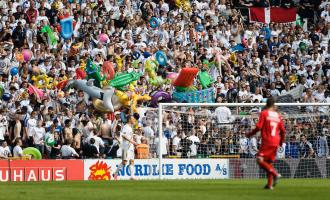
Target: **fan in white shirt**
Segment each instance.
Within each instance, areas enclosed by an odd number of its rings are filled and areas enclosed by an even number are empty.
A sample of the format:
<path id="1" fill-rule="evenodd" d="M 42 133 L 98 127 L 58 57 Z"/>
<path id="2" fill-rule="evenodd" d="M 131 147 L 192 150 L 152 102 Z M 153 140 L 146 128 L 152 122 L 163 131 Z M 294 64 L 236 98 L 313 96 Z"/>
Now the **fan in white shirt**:
<path id="1" fill-rule="evenodd" d="M 178 151 L 179 150 L 181 149 L 180 142 L 182 137 L 182 133 L 180 132 L 178 132 L 178 135 L 174 136 L 173 140 L 172 141 L 172 150 L 175 155 Z"/>
<path id="2" fill-rule="evenodd" d="M 37 122 L 36 117 L 37 119 L 37 114 L 34 110 L 31 114 L 31 116 L 27 121 L 27 135 L 28 137 L 32 137 L 32 133 L 33 127 L 34 129 L 37 125 Z"/>
<path id="3" fill-rule="evenodd" d="M 252 101 L 255 102 L 256 102 L 256 100 L 260 103 L 262 101 L 263 97 L 260 93 L 261 92 L 260 88 L 256 88 L 255 94 L 252 94 Z"/>
<path id="4" fill-rule="evenodd" d="M 228 107 L 221 106 L 215 109 L 215 113 L 214 114 L 216 118 L 218 123 L 221 124 L 226 124 L 231 123 L 234 119 L 230 110 Z"/>
<path id="5" fill-rule="evenodd" d="M 274 82 L 271 84 L 270 93 L 273 97 L 275 97 L 280 96 L 280 93 L 278 89 L 276 89 L 276 86 Z"/>
<path id="6" fill-rule="evenodd" d="M 161 143 L 161 153 L 163 157 L 168 155 L 168 140 L 165 136 L 164 134 L 161 141 L 162 145 Z M 158 137 L 155 140 L 155 145 L 157 148 L 157 155 L 159 156 L 160 149 L 159 148 L 159 141 L 160 141 Z"/>
<path id="7" fill-rule="evenodd" d="M 188 141 L 189 140 L 193 143 L 190 146 L 190 157 L 194 157 L 197 156 L 197 149 L 200 142 L 200 139 L 193 133 L 192 135 L 188 137 Z"/>
<path id="8" fill-rule="evenodd" d="M 242 85 L 243 89 L 239 91 L 238 95 L 241 102 L 243 102 L 243 103 L 250 100 L 251 96 L 251 94 L 248 89 L 248 85 L 243 85 L 243 87 Z"/>
<path id="9" fill-rule="evenodd" d="M 31 131 L 31 136 L 32 134 L 34 144 L 37 145 L 43 145 L 44 143 L 44 139 L 46 132 L 44 127 L 43 126 L 43 121 L 41 120 L 39 121 L 38 122 L 38 126 L 33 128 Z"/>
<path id="10" fill-rule="evenodd" d="M 257 141 L 256 137 L 251 137 L 248 141 L 248 146 L 249 152 L 252 157 L 255 157 L 256 153 L 257 155 L 258 150 L 257 145 Z"/>
<path id="11" fill-rule="evenodd" d="M 319 85 L 317 91 L 313 92 L 313 95 L 317 103 L 318 102 L 322 102 L 325 98 L 324 91 L 324 87 L 323 85 Z"/>
<path id="12" fill-rule="evenodd" d="M 7 133 L 8 135 L 8 122 L 6 116 L 3 115 L 2 111 L 0 111 L 0 141 L 3 141 L 4 139 L 4 137 Z"/>
<path id="13" fill-rule="evenodd" d="M 63 158 L 66 158 L 79 157 L 79 155 L 75 150 L 75 149 L 71 147 L 71 141 L 67 141 L 65 145 L 62 146 L 60 151 Z"/>
<path id="14" fill-rule="evenodd" d="M 249 144 L 248 139 L 245 135 L 244 133 L 240 132 L 241 134 L 240 133 L 239 143 L 240 147 L 239 148 L 239 152 L 242 158 L 244 158 L 248 156 L 249 150 L 248 152 L 249 148 Z"/>
<path id="15" fill-rule="evenodd" d="M 93 138 L 94 138 L 95 142 L 94 145 L 97 149 L 99 153 L 100 151 L 100 147 L 103 148 L 104 148 L 104 144 L 105 145 L 103 140 L 101 138 L 94 134 L 94 131 L 92 131 L 90 136 L 85 140 L 89 143 L 90 143 L 90 139 Z"/>
<path id="16" fill-rule="evenodd" d="M 22 145 L 22 141 L 19 137 L 17 140 L 16 138 L 15 145 L 15 146 L 13 150 L 13 156 L 16 157 L 22 157 L 23 155 L 23 151 L 21 147 Z"/>
<path id="17" fill-rule="evenodd" d="M 7 159 L 10 155 L 11 157 L 11 152 L 7 144 L 8 143 L 4 141 L 0 147 L 0 159 Z"/>

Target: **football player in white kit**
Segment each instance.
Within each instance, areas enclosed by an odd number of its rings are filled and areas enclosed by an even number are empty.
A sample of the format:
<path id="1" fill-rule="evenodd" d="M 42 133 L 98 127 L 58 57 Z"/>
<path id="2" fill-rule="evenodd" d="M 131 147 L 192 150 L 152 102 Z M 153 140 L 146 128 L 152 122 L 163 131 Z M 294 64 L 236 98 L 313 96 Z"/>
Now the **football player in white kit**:
<path id="1" fill-rule="evenodd" d="M 121 169 L 127 164 L 127 161 L 129 161 L 129 166 L 128 166 L 131 178 L 129 179 L 134 180 L 135 180 L 134 173 L 134 152 L 135 148 L 133 147 L 137 145 L 137 144 L 133 139 L 133 127 L 135 123 L 136 119 L 133 115 L 129 117 L 129 120 L 127 124 L 123 127 L 121 131 L 122 143 L 122 161 L 117 168 L 113 176 L 114 179 L 117 180 L 118 174 Z"/>

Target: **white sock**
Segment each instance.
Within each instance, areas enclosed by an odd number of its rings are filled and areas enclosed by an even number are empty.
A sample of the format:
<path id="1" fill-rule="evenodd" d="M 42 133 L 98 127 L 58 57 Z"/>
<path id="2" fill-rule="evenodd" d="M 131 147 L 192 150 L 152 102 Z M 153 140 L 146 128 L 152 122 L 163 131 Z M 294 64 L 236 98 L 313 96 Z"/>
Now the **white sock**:
<path id="1" fill-rule="evenodd" d="M 129 167 L 129 171 L 131 175 L 131 177 L 134 177 L 134 164 L 130 164 Z"/>
<path id="2" fill-rule="evenodd" d="M 118 175 L 119 171 L 123 168 L 124 165 L 121 163 L 120 163 L 117 168 L 114 174 L 117 175 Z"/>

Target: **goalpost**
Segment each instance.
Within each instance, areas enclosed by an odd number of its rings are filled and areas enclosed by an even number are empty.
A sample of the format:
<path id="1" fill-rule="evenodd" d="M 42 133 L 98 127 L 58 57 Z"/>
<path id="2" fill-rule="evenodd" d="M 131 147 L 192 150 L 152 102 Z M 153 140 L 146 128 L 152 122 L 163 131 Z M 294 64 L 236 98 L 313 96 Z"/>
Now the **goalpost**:
<path id="1" fill-rule="evenodd" d="M 157 156 L 159 160 L 159 166 L 164 166 L 168 162 L 191 162 L 196 163 L 226 161 L 228 173 L 227 178 L 260 178 L 265 177 L 265 173 L 256 165 L 255 156 L 260 145 L 260 133 L 249 139 L 245 137 L 245 133 L 254 128 L 259 116 L 259 112 L 263 109 L 264 103 L 160 103 L 158 109 L 158 115 Z M 330 103 L 277 103 L 276 105 L 283 117 L 286 130 L 286 141 L 284 145 L 278 149 L 277 155 L 277 159 L 274 166 L 284 178 L 325 178 L 330 177 L 330 161 L 329 157 L 330 135 L 330 121 L 329 117 L 330 109 Z M 163 167 L 159 167 L 159 179 L 167 179 L 163 172 Z M 222 170 L 220 165 L 213 167 L 216 173 Z M 212 173 L 206 178 L 219 178 L 217 177 L 212 177 Z M 195 174 L 194 178 L 200 177 Z M 199 168 L 195 168 L 196 173 Z"/>

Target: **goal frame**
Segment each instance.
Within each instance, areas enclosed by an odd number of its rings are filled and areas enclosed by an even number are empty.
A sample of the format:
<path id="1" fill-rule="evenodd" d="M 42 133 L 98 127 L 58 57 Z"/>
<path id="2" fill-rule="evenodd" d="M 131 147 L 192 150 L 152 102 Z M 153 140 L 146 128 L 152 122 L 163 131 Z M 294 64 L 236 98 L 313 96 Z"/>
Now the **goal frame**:
<path id="1" fill-rule="evenodd" d="M 249 107 L 256 106 L 260 107 L 266 105 L 266 103 L 159 103 L 158 106 L 158 142 L 158 150 L 159 170 L 159 180 L 163 179 L 162 172 L 163 157 L 161 151 L 163 135 L 163 126 L 162 128 L 163 122 L 163 113 L 164 109 L 162 109 L 166 106 L 176 106 L 187 107 L 191 106 L 210 107 L 228 106 L 231 107 L 238 107 L 242 106 L 242 107 L 246 106 Z M 276 106 L 298 106 L 296 107 L 303 106 L 329 106 L 330 108 L 330 103 L 275 103 Z"/>

